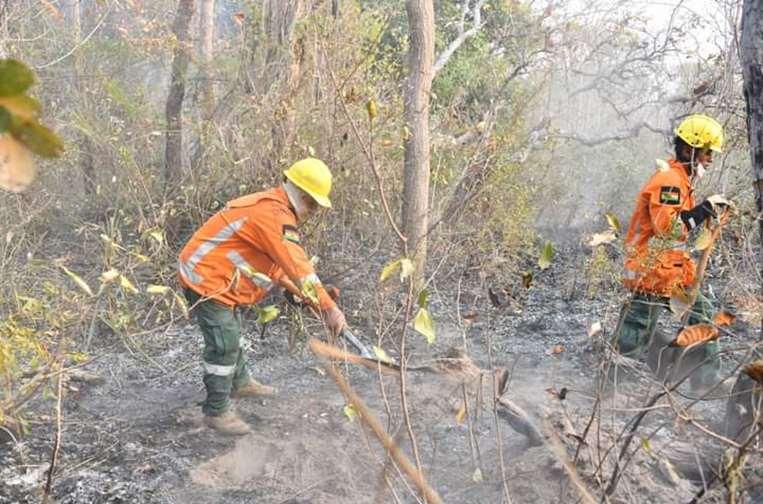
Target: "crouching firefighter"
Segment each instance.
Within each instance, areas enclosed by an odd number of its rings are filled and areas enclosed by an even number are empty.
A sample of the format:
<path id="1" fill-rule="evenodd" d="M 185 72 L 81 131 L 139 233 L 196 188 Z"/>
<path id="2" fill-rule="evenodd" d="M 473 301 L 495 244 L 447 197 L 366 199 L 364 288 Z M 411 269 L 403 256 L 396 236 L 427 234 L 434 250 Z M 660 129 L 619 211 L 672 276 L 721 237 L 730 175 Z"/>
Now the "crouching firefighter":
<path id="1" fill-rule="evenodd" d="M 322 285 L 306 253 L 300 244 L 298 227 L 316 213 L 320 207 L 330 208 L 331 173 L 326 165 L 318 159 L 308 158 L 297 162 L 284 172 L 285 178 L 282 186 L 234 199 L 202 225 L 193 235 L 180 253 L 178 267 L 179 279 L 185 290 L 185 295 L 199 324 L 205 343 L 203 357 L 206 398 L 202 408 L 206 425 L 228 435 L 244 435 L 251 429 L 231 408 L 231 399 L 274 394 L 275 390 L 256 381 L 250 376 L 243 348 L 240 306 L 255 304 L 264 298 L 273 285 L 287 286 L 313 301 L 320 310 L 325 324 L 335 335 L 341 331 L 345 323 L 344 315 Z"/>
<path id="2" fill-rule="evenodd" d="M 696 205 L 693 184 L 712 162 L 713 152 L 721 152 L 723 141 L 723 131 L 720 124 L 708 116 L 697 114 L 686 117 L 675 130 L 675 157 L 658 163 L 658 168 L 639 192 L 625 240 L 626 254 L 624 284 L 633 294 L 622 307 L 615 335 L 615 342 L 619 352 L 625 355 L 635 357 L 648 347 L 656 348 L 654 338 L 659 317 L 669 306 L 670 295 L 677 289 L 688 289 L 695 280 L 696 266 L 686 249 L 688 233 L 716 215 L 727 202 L 721 195 L 714 195 Z M 705 388 L 716 382 L 720 366 L 717 341 L 710 341 L 695 350 L 701 354 L 695 361 L 704 363 L 691 376 L 692 387 L 698 389 Z M 711 307 L 709 301 L 700 294 L 692 307 L 687 321 L 689 325 L 709 322 Z M 667 363 L 661 362 L 656 366 L 662 368 Z"/>

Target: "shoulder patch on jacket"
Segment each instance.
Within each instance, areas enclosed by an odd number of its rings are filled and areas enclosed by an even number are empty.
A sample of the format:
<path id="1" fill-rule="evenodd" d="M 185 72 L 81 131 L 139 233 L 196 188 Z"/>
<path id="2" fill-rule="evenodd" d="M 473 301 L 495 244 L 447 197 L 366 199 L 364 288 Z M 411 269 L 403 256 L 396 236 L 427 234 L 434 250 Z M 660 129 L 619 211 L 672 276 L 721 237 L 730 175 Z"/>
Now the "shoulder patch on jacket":
<path id="1" fill-rule="evenodd" d="M 283 225 L 283 239 L 294 243 L 299 244 L 300 242 L 300 238 L 296 227 L 289 225 Z"/>
<path id="2" fill-rule="evenodd" d="M 674 205 L 678 205 L 681 203 L 680 188 L 673 186 L 661 186 L 660 191 L 660 196 L 659 201 L 663 204 Z"/>

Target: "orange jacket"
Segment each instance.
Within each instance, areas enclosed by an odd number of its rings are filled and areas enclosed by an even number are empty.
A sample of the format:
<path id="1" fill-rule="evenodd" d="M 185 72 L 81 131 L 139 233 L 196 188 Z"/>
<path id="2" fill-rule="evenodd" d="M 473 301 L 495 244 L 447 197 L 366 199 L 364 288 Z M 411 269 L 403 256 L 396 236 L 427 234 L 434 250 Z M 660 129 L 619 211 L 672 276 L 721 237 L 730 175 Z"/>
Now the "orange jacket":
<path id="1" fill-rule="evenodd" d="M 691 182 L 685 169 L 676 159 L 669 159 L 666 165 L 661 166 L 640 191 L 625 240 L 627 254 L 624 283 L 629 289 L 669 297 L 676 287 L 687 287 L 694 281 L 695 265 L 688 253 L 683 249 L 687 236 L 687 230 L 679 216 L 680 212 L 692 209 L 695 204 Z"/>
<path id="2" fill-rule="evenodd" d="M 273 284 L 287 278 L 300 288 L 309 283 L 314 284 L 320 307 L 325 310 L 336 306 L 321 284 L 307 255 L 299 243 L 296 215 L 290 206 L 285 190 L 280 187 L 266 191 L 247 195 L 228 202 L 225 208 L 213 216 L 196 231 L 180 253 L 178 269 L 180 283 L 202 296 L 216 300 L 230 306 L 256 303 L 264 297 Z"/>

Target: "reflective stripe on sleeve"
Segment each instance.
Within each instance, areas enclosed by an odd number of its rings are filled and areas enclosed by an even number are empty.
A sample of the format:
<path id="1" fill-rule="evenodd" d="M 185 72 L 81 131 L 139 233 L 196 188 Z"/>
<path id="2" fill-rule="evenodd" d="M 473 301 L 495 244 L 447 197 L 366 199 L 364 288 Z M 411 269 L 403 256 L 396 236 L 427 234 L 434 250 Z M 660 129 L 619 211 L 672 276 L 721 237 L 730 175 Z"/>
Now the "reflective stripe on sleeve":
<path id="1" fill-rule="evenodd" d="M 268 290 L 272 287 L 272 280 L 266 275 L 259 272 L 236 251 L 232 250 L 227 253 L 226 257 L 254 283 L 257 287 Z"/>
<path id="2" fill-rule="evenodd" d="M 235 370 L 235 365 L 221 365 L 204 362 L 204 369 L 205 373 L 218 376 L 229 376 L 233 374 Z"/>

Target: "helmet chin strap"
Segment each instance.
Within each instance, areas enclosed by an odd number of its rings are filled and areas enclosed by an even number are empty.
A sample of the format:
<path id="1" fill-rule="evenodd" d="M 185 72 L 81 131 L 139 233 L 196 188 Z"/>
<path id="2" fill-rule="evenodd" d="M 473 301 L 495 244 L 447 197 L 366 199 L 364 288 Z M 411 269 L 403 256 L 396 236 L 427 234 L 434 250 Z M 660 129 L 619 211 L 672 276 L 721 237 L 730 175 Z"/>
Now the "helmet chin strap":
<path id="1" fill-rule="evenodd" d="M 304 193 L 295 185 L 290 180 L 285 180 L 283 185 L 290 203 L 294 209 L 298 220 L 301 223 L 308 219 L 310 215 L 309 209 L 304 202 Z"/>
<path id="2" fill-rule="evenodd" d="M 690 161 L 689 166 L 691 170 L 690 176 L 696 180 L 700 180 L 706 173 L 706 169 L 701 162 L 696 161 L 696 155 L 697 149 L 693 147 Z"/>

